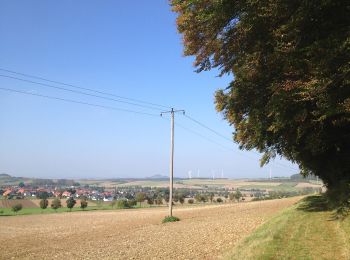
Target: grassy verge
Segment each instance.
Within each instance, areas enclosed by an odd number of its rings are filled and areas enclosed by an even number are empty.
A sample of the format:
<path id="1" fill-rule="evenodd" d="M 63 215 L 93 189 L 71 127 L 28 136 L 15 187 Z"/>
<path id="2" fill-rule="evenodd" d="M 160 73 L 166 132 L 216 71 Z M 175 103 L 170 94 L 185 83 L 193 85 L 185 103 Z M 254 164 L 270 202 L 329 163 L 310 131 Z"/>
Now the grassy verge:
<path id="1" fill-rule="evenodd" d="M 334 212 L 327 209 L 325 202 L 321 196 L 309 196 L 296 205 L 289 208 L 270 220 L 259 228 L 234 249 L 234 250 L 226 259 L 350 259 L 350 216 L 344 220 L 337 220 L 334 216 Z"/>
<path id="2" fill-rule="evenodd" d="M 49 207 L 47 209 L 35 208 L 24 208 L 15 214 L 11 209 L 12 208 L 0 208 L 0 217 L 3 216 L 28 215 L 39 214 L 48 214 L 57 213 L 70 212 L 70 210 L 66 207 L 62 207 L 56 210 L 53 209 Z M 123 208 L 119 208 L 115 207 L 113 208 L 110 206 L 105 205 L 103 206 L 89 206 L 83 210 L 79 206 L 77 207 L 72 208 L 71 212 L 84 211 L 107 210 L 124 210 Z M 149 205 L 142 205 L 141 207 L 138 205 L 129 209 L 153 208 L 162 207 L 160 206 L 154 206 L 150 207 Z"/>

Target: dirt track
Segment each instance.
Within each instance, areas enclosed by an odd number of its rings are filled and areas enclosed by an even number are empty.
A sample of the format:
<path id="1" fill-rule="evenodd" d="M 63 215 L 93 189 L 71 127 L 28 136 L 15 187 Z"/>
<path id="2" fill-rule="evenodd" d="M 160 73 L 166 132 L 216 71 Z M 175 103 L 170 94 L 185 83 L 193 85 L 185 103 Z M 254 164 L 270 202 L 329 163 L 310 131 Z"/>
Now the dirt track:
<path id="1" fill-rule="evenodd" d="M 295 203 L 301 198 L 290 198 L 280 200 L 232 204 L 225 205 L 175 209 L 175 215 L 181 218 L 181 221 L 176 223 L 160 224 L 161 219 L 167 214 L 167 210 L 162 208 L 134 210 L 126 210 L 87 212 L 78 212 L 55 214 L 7 217 L 0 217 L 0 259 L 54 259 L 58 258 L 73 259 L 216 259 L 236 245 L 238 241 L 245 237 L 266 219 L 280 210 Z"/>

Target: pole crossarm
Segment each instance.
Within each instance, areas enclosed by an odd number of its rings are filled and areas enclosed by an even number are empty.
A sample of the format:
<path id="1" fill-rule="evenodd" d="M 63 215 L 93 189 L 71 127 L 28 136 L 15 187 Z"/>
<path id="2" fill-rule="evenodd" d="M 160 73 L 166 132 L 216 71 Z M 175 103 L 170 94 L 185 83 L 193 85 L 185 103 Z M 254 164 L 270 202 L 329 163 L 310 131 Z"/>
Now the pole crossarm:
<path id="1" fill-rule="evenodd" d="M 168 111 L 164 111 L 160 113 L 160 116 L 163 116 L 163 114 L 172 113 L 177 113 L 182 112 L 184 116 L 185 112 L 185 110 L 174 110 L 172 107 L 172 109 Z"/>

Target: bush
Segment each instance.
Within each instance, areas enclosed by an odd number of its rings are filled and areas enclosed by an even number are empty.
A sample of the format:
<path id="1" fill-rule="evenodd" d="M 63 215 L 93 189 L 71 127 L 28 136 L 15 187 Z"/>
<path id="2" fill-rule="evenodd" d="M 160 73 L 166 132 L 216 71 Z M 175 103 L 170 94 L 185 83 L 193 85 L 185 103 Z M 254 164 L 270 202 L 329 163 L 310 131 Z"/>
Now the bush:
<path id="1" fill-rule="evenodd" d="M 55 211 L 62 206 L 61 204 L 61 200 L 59 198 L 55 198 L 51 203 L 51 208 L 55 210 Z"/>
<path id="2" fill-rule="evenodd" d="M 42 209 L 46 209 L 48 206 L 48 200 L 46 199 L 41 199 L 40 202 L 40 208 Z"/>
<path id="3" fill-rule="evenodd" d="M 120 208 L 130 208 L 130 205 L 127 200 L 123 199 L 122 200 L 118 200 L 117 203 L 117 207 Z"/>
<path id="4" fill-rule="evenodd" d="M 73 197 L 69 197 L 71 198 L 68 198 L 66 202 L 67 206 L 67 208 L 71 209 L 70 210 L 70 212 L 76 203 L 76 201 Z"/>
<path id="5" fill-rule="evenodd" d="M 218 203 L 222 203 L 224 201 L 220 198 L 216 198 L 218 199 L 216 200 Z"/>
<path id="6" fill-rule="evenodd" d="M 21 206 L 23 205 L 19 203 L 14 205 L 13 205 L 11 209 L 12 209 L 12 211 L 16 213 L 21 210 L 23 206 Z"/>
<path id="7" fill-rule="evenodd" d="M 137 201 L 135 199 L 131 199 L 129 200 L 128 201 L 129 207 L 132 207 L 137 205 Z"/>
<path id="8" fill-rule="evenodd" d="M 188 202 L 189 204 L 193 204 L 194 202 L 194 200 L 193 199 L 189 199 Z"/>
<path id="9" fill-rule="evenodd" d="M 162 223 L 175 222 L 180 221 L 180 219 L 174 216 L 166 216 L 162 221 Z"/>
<path id="10" fill-rule="evenodd" d="M 81 206 L 80 207 L 84 210 L 88 205 L 88 204 L 87 200 L 81 200 L 80 202 Z"/>

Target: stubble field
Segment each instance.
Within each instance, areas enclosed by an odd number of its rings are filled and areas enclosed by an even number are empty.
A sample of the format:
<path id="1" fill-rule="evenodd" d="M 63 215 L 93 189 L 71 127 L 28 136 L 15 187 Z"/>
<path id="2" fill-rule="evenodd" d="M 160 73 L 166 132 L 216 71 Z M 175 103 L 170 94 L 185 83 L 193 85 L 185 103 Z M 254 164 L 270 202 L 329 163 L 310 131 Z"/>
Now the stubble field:
<path id="1" fill-rule="evenodd" d="M 231 250 L 240 240 L 248 235 L 266 220 L 282 209 L 291 205 L 298 201 L 300 197 L 286 199 L 232 204 L 225 205 L 175 209 L 175 215 L 181 218 L 180 222 L 164 224 L 160 224 L 162 218 L 167 214 L 167 210 L 163 208 L 90 212 L 79 212 L 43 215 L 36 215 L 5 217 L 0 217 L 0 245 L 1 259 L 53 259 L 57 258 L 78 259 L 216 259 L 223 255 L 227 250 Z"/>

